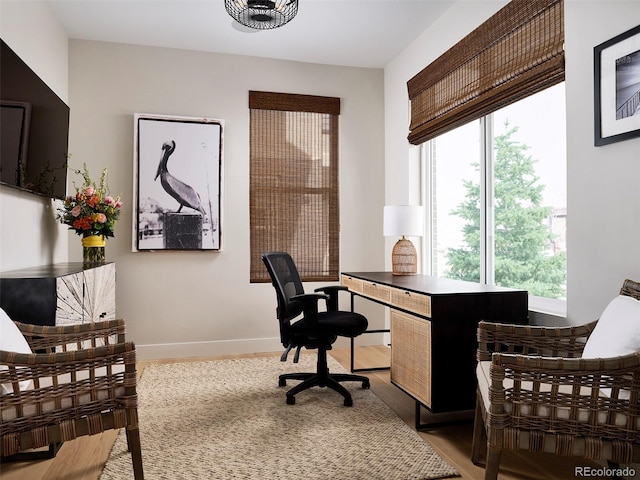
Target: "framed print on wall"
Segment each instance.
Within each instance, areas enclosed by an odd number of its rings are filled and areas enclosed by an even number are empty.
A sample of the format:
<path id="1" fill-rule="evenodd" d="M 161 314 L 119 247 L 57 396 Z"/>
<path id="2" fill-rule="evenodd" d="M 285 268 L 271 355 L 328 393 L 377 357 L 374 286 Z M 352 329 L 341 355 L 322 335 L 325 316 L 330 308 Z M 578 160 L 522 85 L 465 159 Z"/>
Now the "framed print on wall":
<path id="1" fill-rule="evenodd" d="M 220 251 L 222 242 L 221 222 L 223 135 L 224 120 L 215 119 L 155 115 L 149 114 L 134 114 L 134 198 L 136 203 L 133 216 L 133 251 L 179 250 L 209 250 Z"/>
<path id="2" fill-rule="evenodd" d="M 595 145 L 600 146 L 640 136 L 640 25 L 599 45 L 594 48 L 594 71 Z"/>

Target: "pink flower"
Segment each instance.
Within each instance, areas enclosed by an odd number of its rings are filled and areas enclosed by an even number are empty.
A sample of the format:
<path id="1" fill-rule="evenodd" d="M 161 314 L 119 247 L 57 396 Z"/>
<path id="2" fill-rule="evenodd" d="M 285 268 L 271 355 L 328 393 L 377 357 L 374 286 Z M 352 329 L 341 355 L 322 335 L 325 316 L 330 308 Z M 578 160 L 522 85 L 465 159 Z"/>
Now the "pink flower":
<path id="1" fill-rule="evenodd" d="M 86 196 L 90 196 L 94 194 L 95 190 L 93 186 L 94 185 L 89 185 L 84 189 L 84 193 Z"/>
<path id="2" fill-rule="evenodd" d="M 104 198 L 104 202 L 108 205 L 110 205 L 115 202 L 114 201 L 113 197 L 109 196 L 107 196 Z"/>
<path id="3" fill-rule="evenodd" d="M 71 213 L 74 217 L 78 217 L 80 214 L 82 210 L 82 207 L 79 205 L 75 205 L 71 211 Z"/>
<path id="4" fill-rule="evenodd" d="M 121 201 L 117 201 L 115 206 L 117 207 L 115 208 L 121 208 L 123 204 L 122 203 Z"/>
<path id="5" fill-rule="evenodd" d="M 107 220 L 107 219 L 106 215 L 102 213 L 97 213 L 95 221 L 97 221 L 99 223 L 104 224 Z"/>

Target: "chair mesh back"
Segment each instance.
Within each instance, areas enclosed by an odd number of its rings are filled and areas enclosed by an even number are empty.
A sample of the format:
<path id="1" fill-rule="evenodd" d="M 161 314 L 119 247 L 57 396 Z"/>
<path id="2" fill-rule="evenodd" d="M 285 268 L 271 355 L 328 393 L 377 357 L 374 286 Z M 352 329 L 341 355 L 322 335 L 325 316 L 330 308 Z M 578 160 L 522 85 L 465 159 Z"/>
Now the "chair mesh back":
<path id="1" fill-rule="evenodd" d="M 296 267 L 291 257 L 288 253 L 280 252 L 268 252 L 262 254 L 262 259 L 268 271 L 277 294 L 278 304 L 277 313 L 278 319 L 282 322 L 287 322 L 302 313 L 302 306 L 300 302 L 296 301 L 291 301 L 291 297 L 305 292 Z"/>

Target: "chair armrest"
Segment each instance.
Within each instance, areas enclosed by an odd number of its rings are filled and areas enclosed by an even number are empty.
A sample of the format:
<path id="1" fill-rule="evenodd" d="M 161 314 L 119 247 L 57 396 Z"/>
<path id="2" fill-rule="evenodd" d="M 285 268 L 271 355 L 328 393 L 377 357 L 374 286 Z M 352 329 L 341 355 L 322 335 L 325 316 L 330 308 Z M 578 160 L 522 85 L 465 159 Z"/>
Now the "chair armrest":
<path id="1" fill-rule="evenodd" d="M 606 358 L 574 358 L 552 357 L 503 353 L 496 353 L 492 354 L 491 362 L 496 365 L 515 370 L 523 371 L 538 372 L 549 375 L 554 375 L 560 372 L 568 374 L 581 374 L 575 372 L 581 372 L 586 375 L 614 375 L 618 373 L 640 369 L 640 351 L 626 355 Z M 635 386 L 640 389 L 640 384 Z"/>
<path id="2" fill-rule="evenodd" d="M 558 432 L 573 433 L 579 428 L 588 429 L 589 435 L 599 438 L 603 436 L 627 440 L 629 436 L 637 435 L 640 401 L 640 351 L 625 356 L 589 359 L 577 358 L 556 358 L 500 353 L 494 353 L 491 360 L 489 394 L 491 401 L 491 413 L 496 421 L 515 425 L 524 426 L 531 422 L 545 423 L 545 427 Z M 622 418 L 629 423 L 620 425 Z"/>
<path id="3" fill-rule="evenodd" d="M 86 348 L 87 343 L 92 347 L 103 345 L 125 342 L 125 322 L 122 318 L 116 320 L 59 326 L 43 326 L 14 322 L 25 337 L 33 351 L 44 351 L 50 353 L 56 352 L 56 347 L 63 351 L 67 351 L 72 344 L 74 349 Z"/>
<path id="4" fill-rule="evenodd" d="M 55 353 L 41 353 L 25 354 L 0 350 L 0 363 L 4 368 L 0 370 L 0 384 L 13 384 L 13 394 L 5 395 L 0 395 L 0 408 L 21 403 L 15 398 L 20 397 L 32 398 L 42 402 L 45 395 L 57 396 L 63 387 L 59 381 L 60 377 L 71 378 L 65 385 L 78 384 L 82 383 L 84 389 L 98 388 L 107 391 L 104 381 L 99 381 L 99 377 L 109 376 L 125 387 L 133 387 L 135 394 L 136 376 L 136 354 L 134 342 L 127 342 L 74 351 Z M 33 380 L 33 388 L 20 390 L 18 383 Z M 46 378 L 53 379 L 55 388 L 41 383 Z M 90 373 L 87 378 L 82 380 L 75 375 L 82 371 Z M 113 368 L 119 364 L 125 368 L 119 373 Z M 75 395 L 79 394 L 76 387 Z"/>
<path id="5" fill-rule="evenodd" d="M 304 319 L 308 322 L 310 327 L 314 327 L 317 325 L 318 303 L 321 300 L 328 300 L 328 295 L 317 293 L 305 293 L 293 296 L 292 296 L 290 300 L 300 301 L 303 305 Z"/>
<path id="6" fill-rule="evenodd" d="M 338 295 L 340 291 L 348 291 L 347 287 L 340 285 L 333 285 L 331 286 L 326 286 L 317 288 L 313 291 L 318 292 L 322 292 L 328 295 L 328 298 L 326 302 L 328 311 L 338 311 Z"/>
<path id="7" fill-rule="evenodd" d="M 564 357 L 568 358 L 579 357 L 583 351 L 586 340 L 595 327 L 597 321 L 578 326 L 556 327 L 505 324 L 481 321 L 478 326 L 478 346 L 477 357 L 478 361 L 490 360 L 493 352 L 504 352 L 555 357 Z"/>

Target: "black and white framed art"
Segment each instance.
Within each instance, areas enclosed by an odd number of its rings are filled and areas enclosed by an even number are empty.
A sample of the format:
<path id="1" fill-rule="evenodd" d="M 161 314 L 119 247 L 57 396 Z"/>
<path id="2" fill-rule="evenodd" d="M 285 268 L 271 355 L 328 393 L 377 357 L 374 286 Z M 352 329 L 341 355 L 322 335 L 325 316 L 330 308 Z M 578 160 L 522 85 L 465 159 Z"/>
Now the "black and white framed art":
<path id="1" fill-rule="evenodd" d="M 221 226 L 223 138 L 224 121 L 219 119 L 156 115 L 152 114 L 134 114 L 134 178 L 133 251 L 179 250 L 221 250 L 222 238 Z"/>
<path id="2" fill-rule="evenodd" d="M 640 25 L 594 47 L 594 69 L 595 145 L 600 146 L 640 136 Z"/>

